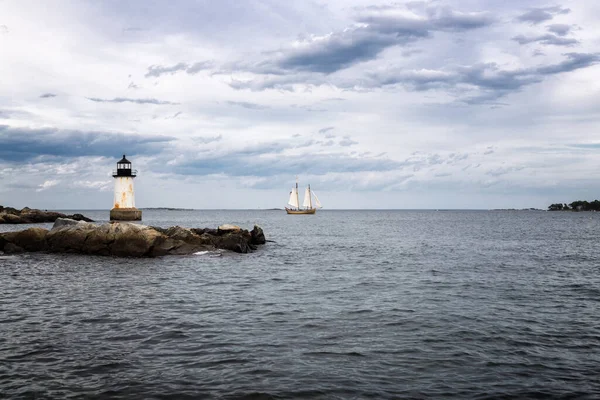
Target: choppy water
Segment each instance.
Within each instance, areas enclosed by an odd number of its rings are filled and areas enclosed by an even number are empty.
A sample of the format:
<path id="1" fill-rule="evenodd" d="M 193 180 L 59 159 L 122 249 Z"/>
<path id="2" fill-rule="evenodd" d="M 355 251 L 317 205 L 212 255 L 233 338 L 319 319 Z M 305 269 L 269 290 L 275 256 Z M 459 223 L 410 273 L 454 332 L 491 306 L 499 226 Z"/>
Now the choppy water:
<path id="1" fill-rule="evenodd" d="M 257 222 L 274 242 L 247 256 L 229 253 L 150 259 L 130 259 L 38 254 L 0 257 L 0 398 L 146 398 L 150 399 L 221 398 L 265 399 L 278 398 L 360 399 L 365 398 L 600 398 L 600 213 L 380 211 L 323 211 L 314 216 L 288 216 L 280 211 L 144 211 L 145 222 L 149 225 L 203 227 L 229 222 L 251 228 Z M 97 220 L 108 218 L 108 212 L 84 212 Z M 0 225 L 1 230 L 25 228 Z"/>

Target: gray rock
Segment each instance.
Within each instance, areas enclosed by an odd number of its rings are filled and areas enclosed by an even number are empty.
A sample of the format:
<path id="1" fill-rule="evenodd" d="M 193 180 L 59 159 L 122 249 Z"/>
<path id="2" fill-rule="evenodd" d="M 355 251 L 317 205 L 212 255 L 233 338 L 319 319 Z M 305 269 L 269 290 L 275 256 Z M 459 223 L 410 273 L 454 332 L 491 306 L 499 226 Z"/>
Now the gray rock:
<path id="1" fill-rule="evenodd" d="M 113 223 L 109 225 L 108 236 L 114 236 L 114 242 L 109 245 L 112 255 L 134 257 L 149 256 L 153 247 L 161 242 L 165 240 L 164 235 L 157 231 L 147 226 L 130 223 Z"/>
<path id="2" fill-rule="evenodd" d="M 239 226 L 230 224 L 223 224 L 218 227 L 218 231 L 225 232 L 238 232 L 242 229 Z"/>
<path id="3" fill-rule="evenodd" d="M 81 225 L 77 224 L 75 225 L 66 225 L 54 228 L 47 233 L 46 240 L 50 251 L 54 252 L 69 253 L 83 253 L 83 246 L 89 234 L 94 230 L 95 226 L 91 224 Z"/>
<path id="4" fill-rule="evenodd" d="M 22 248 L 12 243 L 9 243 L 4 246 L 4 253 L 8 255 L 13 254 L 23 253 L 25 250 Z"/>
<path id="5" fill-rule="evenodd" d="M 74 214 L 69 216 L 66 217 L 77 221 L 89 222 L 93 222 L 95 221 L 79 213 Z"/>
<path id="6" fill-rule="evenodd" d="M 249 232 L 245 230 L 238 232 L 232 232 L 222 235 L 213 237 L 213 242 L 217 248 L 224 249 L 232 251 L 239 253 L 246 253 L 251 252 L 251 248 L 249 244 L 251 240 L 251 236 Z"/>
<path id="7" fill-rule="evenodd" d="M 23 209 L 19 210 L 9 207 L 4 207 L 0 206 L 0 224 L 13 224 L 36 223 L 41 223 L 54 222 L 59 218 L 70 218 L 76 220 L 83 220 L 88 222 L 92 222 L 94 221 L 80 214 L 74 214 L 70 216 L 61 213 L 48 211 L 44 211 L 36 209 L 31 209 L 25 206 Z"/>
<path id="8" fill-rule="evenodd" d="M 156 229 L 148 226 L 132 223 L 116 222 L 99 225 L 62 219 L 56 222 L 54 227 L 49 231 L 39 228 L 32 228 L 18 232 L 11 232 L 0 234 L 0 250 L 11 252 L 24 251 L 44 251 L 66 253 L 74 253 L 128 257 L 153 257 L 167 255 L 175 255 L 190 254 L 200 251 L 219 249 L 224 249 L 242 253 L 248 253 L 256 248 L 251 233 L 246 230 L 219 231 L 208 229 L 190 229 L 177 226 L 166 229 Z"/>
<path id="9" fill-rule="evenodd" d="M 69 218 L 65 218 L 59 217 L 54 223 L 52 229 L 55 229 L 59 227 L 77 225 L 88 224 L 88 222 L 87 222 L 76 220 Z"/>
<path id="10" fill-rule="evenodd" d="M 26 251 L 42 251 L 47 250 L 46 238 L 48 231 L 42 228 L 30 228 L 22 231 L 3 233 L 0 242 L 4 242 L 4 251 L 11 244 L 12 244 Z"/>
<path id="11" fill-rule="evenodd" d="M 199 245 L 212 245 L 210 238 L 205 235 L 201 234 L 199 235 L 190 229 L 176 226 L 169 228 L 162 233 L 173 239 L 183 241 L 187 243 Z"/>
<path id="12" fill-rule="evenodd" d="M 5 213 L 0 215 L 0 221 L 1 223 L 12 224 L 21 224 L 28 223 L 28 221 L 27 221 L 19 215 L 17 215 L 10 213 Z"/>

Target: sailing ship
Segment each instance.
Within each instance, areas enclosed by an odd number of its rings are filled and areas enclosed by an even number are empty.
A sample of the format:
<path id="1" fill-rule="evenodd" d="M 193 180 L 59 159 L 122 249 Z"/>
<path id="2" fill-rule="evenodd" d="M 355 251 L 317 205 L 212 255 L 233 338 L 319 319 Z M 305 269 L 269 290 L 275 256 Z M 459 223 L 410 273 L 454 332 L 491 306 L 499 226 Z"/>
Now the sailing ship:
<path id="1" fill-rule="evenodd" d="M 315 214 L 317 208 L 322 208 L 321 204 L 318 198 L 315 193 L 311 191 L 309 184 L 307 187 L 305 193 L 303 204 L 303 208 L 300 208 L 299 204 L 299 200 L 298 181 L 296 181 L 296 186 L 291 191 L 288 203 L 292 208 L 285 207 L 287 214 Z M 316 207 L 313 204 L 313 196 L 314 198 L 314 204 Z"/>

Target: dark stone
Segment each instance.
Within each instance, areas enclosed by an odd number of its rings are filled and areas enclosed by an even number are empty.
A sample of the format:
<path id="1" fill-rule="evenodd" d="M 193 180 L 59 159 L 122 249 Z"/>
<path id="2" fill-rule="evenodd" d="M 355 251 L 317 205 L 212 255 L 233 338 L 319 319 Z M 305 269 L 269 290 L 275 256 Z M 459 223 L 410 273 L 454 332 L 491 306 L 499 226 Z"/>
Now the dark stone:
<path id="1" fill-rule="evenodd" d="M 72 215 L 65 217 L 76 221 L 93 222 L 95 221 L 81 214 L 77 213 Z"/>
<path id="2" fill-rule="evenodd" d="M 191 231 L 197 234 L 197 235 L 201 235 L 205 234 L 213 236 L 219 236 L 220 234 L 224 234 L 224 232 L 220 232 L 218 229 L 204 228 L 191 228 Z"/>
<path id="3" fill-rule="evenodd" d="M 156 230 L 157 231 L 161 233 L 166 234 L 166 233 L 168 229 L 160 227 L 152 226 L 150 226 L 151 228 Z"/>
<path id="4" fill-rule="evenodd" d="M 85 253 L 83 247 L 89 234 L 94 230 L 95 226 L 85 227 L 78 225 L 71 226 L 64 226 L 51 229 L 46 236 L 46 240 L 50 251 L 64 253 Z"/>
<path id="5" fill-rule="evenodd" d="M 150 252 L 151 246 L 145 238 L 140 235 L 121 235 L 110 245 L 110 250 L 112 255 L 124 257 L 142 257 Z"/>
<path id="6" fill-rule="evenodd" d="M 163 256 L 171 254 L 177 255 L 182 254 L 191 254 L 191 250 L 189 253 L 182 253 L 186 250 L 180 248 L 182 247 L 182 243 L 178 242 L 163 235 L 155 241 L 153 245 L 149 250 L 148 256 L 153 257 Z M 177 249 L 182 249 L 180 254 Z"/>
<path id="7" fill-rule="evenodd" d="M 251 251 L 250 247 L 248 245 L 250 241 L 251 237 L 249 232 L 244 230 L 239 233 L 230 233 L 216 237 L 215 236 L 214 242 L 216 247 L 222 249 L 233 251 L 239 253 L 247 253 Z"/>
<path id="8" fill-rule="evenodd" d="M 65 217 L 65 215 L 57 212 L 48 212 L 44 211 L 27 209 L 26 211 L 25 209 L 21 211 L 20 216 L 29 223 L 37 223 L 54 222 L 57 218 L 61 217 Z"/>
<path id="9" fill-rule="evenodd" d="M 266 239 L 263 230 L 259 226 L 255 225 L 254 226 L 253 230 L 249 233 L 251 233 L 251 243 L 257 245 L 261 245 L 266 243 Z"/>
<path id="10" fill-rule="evenodd" d="M 115 234 L 110 232 L 110 226 L 113 224 L 104 224 L 91 230 L 88 234 L 83 249 L 86 254 L 105 255 L 111 255 L 111 251 L 110 246 L 115 240 Z"/>
<path id="11" fill-rule="evenodd" d="M 191 244 L 201 246 L 212 246 L 213 244 L 212 240 L 209 235 L 202 234 L 198 235 L 197 233 L 192 230 L 188 228 L 184 228 L 177 226 L 166 229 L 164 233 L 169 237 L 173 239 L 185 242 Z"/>
<path id="12" fill-rule="evenodd" d="M 4 234 L 0 234 L 0 251 L 3 251 L 4 247 L 7 243 L 10 243 L 4 238 Z"/>
<path id="13" fill-rule="evenodd" d="M 94 221 L 80 214 L 75 214 L 71 216 L 67 216 L 62 213 L 32 209 L 25 207 L 23 209 L 19 210 L 9 207 L 4 207 L 0 206 L 0 224 L 19 224 L 55 222 L 59 218 L 69 218 L 77 220 L 81 220 L 89 222 L 93 222 Z"/>
<path id="14" fill-rule="evenodd" d="M 8 214 L 19 215 L 20 213 L 20 211 L 14 208 L 10 207 L 6 207 L 0 206 L 0 213 L 4 213 Z"/>
<path id="15" fill-rule="evenodd" d="M 41 228 L 30 228 L 25 230 L 17 232 L 14 232 L 11 242 L 27 251 L 34 252 L 47 250 L 46 236 L 48 232 L 48 230 Z"/>
<path id="16" fill-rule="evenodd" d="M 22 248 L 12 243 L 9 243 L 5 245 L 3 250 L 5 254 L 14 254 L 23 253 L 25 250 Z"/>
<path id="17" fill-rule="evenodd" d="M 14 214 L 10 213 L 12 214 L 6 214 L 0 215 L 3 218 L 0 220 L 2 223 L 11 224 L 20 224 L 29 223 L 25 219 L 18 215 Z"/>
<path id="18" fill-rule="evenodd" d="M 147 226 L 129 223 L 111 223 L 111 224 L 102 225 L 107 227 L 107 236 L 114 237 L 114 241 L 109 246 L 111 254 L 117 256 L 136 257 L 149 256 L 152 249 L 155 245 L 158 238 L 165 237 L 161 233 Z"/>

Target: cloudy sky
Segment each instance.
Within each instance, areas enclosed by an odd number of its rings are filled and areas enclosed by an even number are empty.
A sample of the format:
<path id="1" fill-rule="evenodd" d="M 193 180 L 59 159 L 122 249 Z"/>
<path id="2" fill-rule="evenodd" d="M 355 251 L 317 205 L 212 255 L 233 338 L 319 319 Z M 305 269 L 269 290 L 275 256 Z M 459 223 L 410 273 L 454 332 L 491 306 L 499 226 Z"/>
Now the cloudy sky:
<path id="1" fill-rule="evenodd" d="M 532 1 L 463 0 L 394 2 L 373 0 L 297 1 L 264 0 L 64 1 L 1 0 L 0 5 L 0 204 L 55 209 L 108 209 L 112 204 L 113 179 L 110 173 L 124 152 L 140 172 L 135 182 L 137 207 L 242 208 L 284 207 L 297 174 L 301 185 L 310 183 L 326 208 L 498 208 L 547 207 L 548 203 L 600 198 L 600 25 L 600 3 L 592 0 Z"/>

